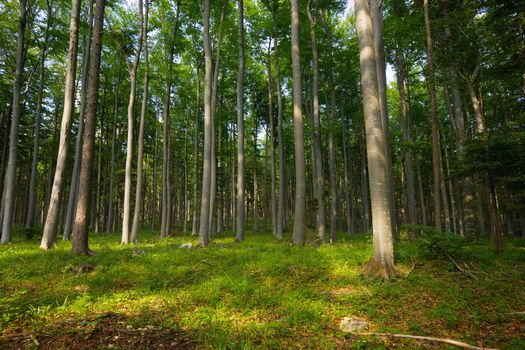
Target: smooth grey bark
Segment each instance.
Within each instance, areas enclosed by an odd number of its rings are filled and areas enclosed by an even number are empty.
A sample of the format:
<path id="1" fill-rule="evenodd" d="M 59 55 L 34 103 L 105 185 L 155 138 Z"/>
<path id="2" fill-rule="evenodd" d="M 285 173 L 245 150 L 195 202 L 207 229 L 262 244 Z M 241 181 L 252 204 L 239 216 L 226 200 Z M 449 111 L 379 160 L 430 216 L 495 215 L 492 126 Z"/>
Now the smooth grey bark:
<path id="1" fill-rule="evenodd" d="M 193 214 L 192 225 L 192 236 L 197 236 L 198 216 L 198 208 L 197 204 L 198 200 L 198 178 L 199 148 L 199 140 L 200 118 L 200 67 L 202 62 L 200 59 L 196 66 L 196 100 L 195 115 L 194 138 L 194 146 L 193 159 L 194 163 L 193 176 L 193 197 L 192 210 Z"/>
<path id="2" fill-rule="evenodd" d="M 416 158 L 415 164 L 417 176 L 419 193 L 419 197 L 421 212 L 421 224 L 425 226 L 427 225 L 427 216 L 426 209 L 425 198 L 423 190 L 423 187 L 420 169 L 419 162 Z"/>
<path id="3" fill-rule="evenodd" d="M 189 209 L 188 200 L 188 167 L 187 144 L 188 138 L 189 116 L 189 110 L 186 110 L 186 118 L 184 136 L 184 182 L 183 186 L 184 198 L 184 203 L 183 226 L 183 233 L 186 233 L 187 229 L 188 213 Z"/>
<path id="4" fill-rule="evenodd" d="M 244 71 L 245 67 L 244 48 L 244 9 L 243 0 L 238 0 L 238 60 L 239 66 L 237 78 L 237 127 L 238 129 L 237 142 L 237 217 L 236 240 L 240 242 L 244 240 L 245 224 L 245 176 L 244 171 L 245 161 L 244 138 Z"/>
<path id="5" fill-rule="evenodd" d="M 129 68 L 130 78 L 130 85 L 131 83 L 127 114 L 128 120 L 128 127 L 126 152 L 125 175 L 124 197 L 123 206 L 123 219 L 121 243 L 126 244 L 130 242 L 130 231 L 129 227 L 130 221 L 131 191 L 132 172 L 133 148 L 134 124 L 134 108 L 136 96 L 136 78 L 138 67 L 140 63 L 140 59 L 143 41 L 144 32 L 143 4 L 142 0 L 138 0 L 138 8 L 140 29 L 135 54 L 135 59 L 133 65 Z"/>
<path id="6" fill-rule="evenodd" d="M 79 179 L 79 190 L 73 235 L 71 253 L 74 255 L 87 255 L 92 254 L 88 247 L 88 217 L 90 209 L 90 202 L 94 148 L 99 82 L 100 61 L 102 45 L 102 40 L 105 0 L 96 0 L 96 6 L 95 19 L 93 29 L 93 37 L 89 72 L 87 102 L 85 121 L 85 128 L 83 139 L 82 154 L 83 154 Z"/>
<path id="7" fill-rule="evenodd" d="M 285 226 L 285 205 L 286 207 L 285 198 L 285 161 L 283 134 L 283 112 L 281 88 L 280 66 L 279 51 L 279 42 L 277 38 L 277 29 L 274 0 L 271 1 L 272 24 L 272 33 L 274 41 L 275 51 L 276 78 L 277 110 L 277 129 L 278 143 L 279 165 L 279 193 L 277 215 L 277 224 L 276 237 L 279 241 L 283 239 L 283 233 Z"/>
<path id="8" fill-rule="evenodd" d="M 174 26 L 172 40 L 169 44 L 170 49 L 168 56 L 168 71 L 166 77 L 166 81 L 163 105 L 163 153 L 162 176 L 162 188 L 161 211 L 161 228 L 160 237 L 163 238 L 168 236 L 171 225 L 171 196 L 170 173 L 170 105 L 172 82 L 174 51 L 174 43 L 176 39 L 180 21 L 180 0 L 177 3 L 176 20 Z"/>
<path id="9" fill-rule="evenodd" d="M 303 125 L 302 104 L 301 69 L 299 41 L 300 43 L 299 30 L 299 4 L 298 0 L 291 0 L 291 49 L 292 65 L 293 87 L 293 116 L 294 138 L 295 170 L 295 199 L 294 218 L 293 241 L 294 245 L 304 245 L 305 239 L 304 228 L 306 191 L 305 180 L 305 162 L 304 139 Z"/>
<path id="10" fill-rule="evenodd" d="M 409 126 L 409 111 L 407 97 L 405 92 L 406 76 L 406 67 L 403 50 L 398 43 L 398 47 L 396 51 L 397 87 L 400 98 L 401 124 L 402 130 L 402 138 L 405 145 L 403 152 L 405 178 L 406 188 L 405 186 L 407 205 L 407 223 L 409 226 L 408 231 L 411 240 L 415 240 L 415 233 L 412 226 L 417 224 L 417 218 L 415 192 L 412 159 L 412 154 L 409 146 L 406 146 L 411 142 L 411 138 Z"/>
<path id="11" fill-rule="evenodd" d="M 361 191 L 363 203 L 363 231 L 367 233 L 370 229 L 370 199 L 368 183 L 368 173 L 366 161 L 365 131 L 364 125 L 363 124 L 360 134 L 361 168 Z"/>
<path id="12" fill-rule="evenodd" d="M 428 0 L 424 0 L 423 8 L 424 6 L 425 25 L 426 35 L 427 57 L 428 81 L 428 85 L 431 103 L 431 114 L 432 136 L 432 163 L 434 183 L 433 188 L 434 210 L 434 225 L 437 230 L 442 230 L 441 217 L 441 196 L 440 192 L 441 178 L 440 165 L 441 161 L 440 156 L 440 145 L 438 124 L 437 115 L 437 101 L 435 83 L 435 71 L 433 61 L 433 51 L 431 30 Z"/>
<path id="13" fill-rule="evenodd" d="M 259 203 L 257 171 L 257 137 L 258 129 L 257 116 L 254 119 L 254 132 L 253 136 L 254 140 L 253 159 L 253 219 L 254 221 L 253 228 L 256 233 L 259 229 Z"/>
<path id="14" fill-rule="evenodd" d="M 205 61 L 204 117 L 204 140 L 203 163 L 203 176 L 202 183 L 201 206 L 199 234 L 199 246 L 207 246 L 209 243 L 209 222 L 211 178 L 211 167 L 212 129 L 212 108 L 211 101 L 213 77 L 212 76 L 212 68 L 211 45 L 209 26 L 210 8 L 210 0 L 204 0 L 203 13 L 203 41 Z"/>
<path id="15" fill-rule="evenodd" d="M 143 60 L 144 69 L 143 92 L 143 98 L 141 108 L 141 112 L 139 124 L 138 144 L 137 157 L 137 171 L 134 214 L 133 218 L 130 241 L 133 243 L 138 243 L 138 232 L 140 224 L 141 206 L 142 206 L 143 170 L 144 142 L 144 135 L 145 121 L 147 110 L 149 94 L 148 95 L 149 81 L 149 66 L 148 43 L 148 24 L 149 4 L 149 0 L 146 0 L 144 7 L 144 12 L 142 24 L 144 55 Z"/>
<path id="16" fill-rule="evenodd" d="M 385 154 L 387 165 L 387 174 L 389 198 L 389 204 L 391 215 L 393 233 L 395 236 L 397 229 L 397 217 L 395 205 L 395 197 L 393 181 L 393 173 L 388 118 L 387 96 L 386 93 L 387 88 L 384 44 L 383 41 L 383 17 L 381 9 L 383 0 L 369 0 L 371 17 L 373 30 L 374 42 L 379 97 L 381 110 L 381 117 L 384 139 Z"/>
<path id="17" fill-rule="evenodd" d="M 77 60 L 77 54 L 79 23 L 80 0 L 73 0 L 72 4 L 70 28 L 70 36 L 68 54 L 68 64 L 65 83 L 64 106 L 60 132 L 60 139 L 54 178 L 52 188 L 42 239 L 40 247 L 47 250 L 55 246 L 57 226 L 60 210 L 60 199 L 64 184 L 65 175 L 71 125 L 74 110 L 75 98 L 75 83 Z"/>
<path id="18" fill-rule="evenodd" d="M 29 193 L 27 215 L 25 224 L 26 228 L 31 228 L 33 225 L 35 217 L 35 207 L 36 191 L 37 173 L 38 157 L 40 141 L 40 131 L 42 115 L 42 103 L 44 91 L 45 61 L 50 29 L 52 18 L 52 12 L 51 3 L 47 0 L 47 16 L 46 27 L 44 36 L 44 40 L 40 49 L 39 66 L 39 80 L 37 96 L 37 106 L 35 118 L 34 137 L 34 141 L 32 159 L 30 179 Z M 0 126 L 1 124 L 1 117 L 0 119 Z"/>
<path id="19" fill-rule="evenodd" d="M 352 183 L 351 167 L 350 162 L 351 162 L 350 158 L 348 154 L 347 138 L 346 134 L 348 129 L 348 122 L 345 110 L 345 105 L 343 97 L 341 100 L 341 113 L 343 117 L 343 127 L 342 132 L 344 167 L 344 187 L 346 207 L 345 213 L 346 221 L 346 231 L 349 235 L 354 232 L 353 207 L 351 199 L 351 192 L 353 188 Z"/>
<path id="20" fill-rule="evenodd" d="M 9 152 L 8 161 L 6 169 L 5 181 L 3 198 L 4 208 L 0 243 L 5 244 L 11 242 L 11 237 L 13 213 L 15 208 L 15 189 L 18 140 L 21 109 L 21 87 L 23 76 L 25 56 L 24 54 L 25 36 L 25 29 L 27 21 L 27 8 L 27 0 L 21 0 L 19 10 L 19 22 L 17 42 L 16 67 L 15 78 L 13 84 L 13 97 L 11 121 L 9 141 Z"/>
<path id="21" fill-rule="evenodd" d="M 329 56 L 328 65 L 328 85 L 330 97 L 328 114 L 329 118 L 329 129 L 328 146 L 329 166 L 330 186 L 331 198 L 330 221 L 330 240 L 332 243 L 336 241 L 337 215 L 337 203 L 338 201 L 336 179 L 335 156 L 334 136 L 333 135 L 336 104 L 334 76 L 333 75 L 333 57 L 332 36 L 323 12 L 323 24 L 328 40 L 328 51 Z M 389 147 L 387 142 L 386 148 Z"/>
<path id="22" fill-rule="evenodd" d="M 152 186 L 151 212 L 151 230 L 154 230 L 156 225 L 157 203 L 158 203 L 157 196 L 157 171 L 158 149 L 158 129 L 156 125 L 155 129 L 154 152 L 154 160 Z M 156 121 L 158 121 L 156 114 Z"/>
<path id="23" fill-rule="evenodd" d="M 111 141 L 111 158 L 109 187 L 108 204 L 107 224 L 105 230 L 107 234 L 112 230 L 113 218 L 113 210 L 114 194 L 113 196 L 114 182 L 115 161 L 116 153 L 116 143 L 117 129 L 116 124 L 118 112 L 118 99 L 120 87 L 120 76 L 118 74 L 115 88 L 115 92 L 113 110 L 112 140 Z"/>
<path id="24" fill-rule="evenodd" d="M 310 35 L 312 50 L 312 60 L 313 64 L 312 71 L 312 95 L 313 135 L 313 154 L 314 162 L 313 166 L 314 180 L 314 190 L 316 201 L 317 210 L 316 219 L 316 229 L 317 235 L 324 243 L 326 240 L 326 223 L 325 204 L 324 181 L 324 176 L 322 164 L 322 159 L 320 133 L 319 97 L 318 88 L 319 61 L 318 56 L 316 33 L 315 29 L 317 25 L 317 9 L 315 9 L 316 15 L 315 20 L 311 13 L 310 6 L 311 1 L 307 1 L 307 13 L 310 24 Z"/>
<path id="25" fill-rule="evenodd" d="M 268 57 L 268 65 L 267 69 L 268 81 L 268 112 L 270 124 L 270 133 L 269 137 L 270 147 L 271 175 L 271 204 L 270 202 L 271 210 L 271 214 L 272 232 L 274 236 L 277 236 L 277 214 L 276 191 L 276 186 L 275 143 L 275 125 L 273 110 L 272 85 L 271 58 L 270 49 L 271 51 L 271 40 L 270 38 Z"/>
<path id="26" fill-rule="evenodd" d="M 85 37 L 83 52 L 81 79 L 82 92 L 80 106 L 79 121 L 75 149 L 74 165 L 73 168 L 70 187 L 63 237 L 64 240 L 69 240 L 76 208 L 75 205 L 78 194 L 78 183 L 79 171 L 81 159 L 82 137 L 84 126 L 84 119 L 87 91 L 87 82 L 89 62 L 91 43 L 93 16 L 93 7 L 94 1 L 90 0 L 89 5 L 89 10 L 88 31 Z"/>
<path id="27" fill-rule="evenodd" d="M 366 0 L 355 0 L 356 24 L 359 44 L 361 75 L 361 82 L 366 133 L 367 152 L 372 212 L 373 240 L 373 255 L 365 270 L 365 274 L 378 275 L 388 280 L 393 277 L 395 273 L 394 266 L 392 225 L 390 214 L 387 168 L 387 161 L 385 155 L 385 141 L 383 133 L 377 75 L 372 24 L 369 7 Z"/>
<path id="28" fill-rule="evenodd" d="M 215 119 L 216 112 L 217 90 L 221 55 L 222 39 L 222 28 L 224 17 L 224 7 L 223 7 L 220 18 L 219 27 L 219 33 L 217 42 L 215 66 L 214 69 L 212 85 L 211 108 L 211 121 L 212 129 L 211 138 L 212 136 L 211 145 L 211 168 L 210 191 L 210 201 L 209 219 L 208 229 L 210 238 L 215 232 L 215 224 L 213 219 L 217 188 L 217 165 Z"/>

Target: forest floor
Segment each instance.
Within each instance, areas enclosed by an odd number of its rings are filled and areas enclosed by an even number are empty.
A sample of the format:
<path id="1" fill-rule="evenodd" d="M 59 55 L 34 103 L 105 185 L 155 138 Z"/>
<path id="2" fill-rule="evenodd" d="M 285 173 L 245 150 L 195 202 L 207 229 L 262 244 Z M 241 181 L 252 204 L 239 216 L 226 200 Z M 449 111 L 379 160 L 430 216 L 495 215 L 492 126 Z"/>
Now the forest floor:
<path id="1" fill-rule="evenodd" d="M 449 257 L 428 257 L 421 246 L 402 241 L 395 244 L 395 255 L 398 277 L 389 282 L 364 277 L 362 272 L 371 252 L 371 235 L 357 234 L 336 243 L 318 246 L 312 241 L 304 247 L 291 246 L 289 241 L 279 243 L 269 234 L 247 232 L 245 243 L 236 244 L 230 231 L 215 237 L 208 248 L 179 248 L 182 243 L 197 243 L 196 238 L 180 235 L 161 240 L 155 232 L 140 232 L 140 245 L 120 245 L 118 235 L 90 235 L 90 246 L 97 254 L 91 257 L 73 257 L 69 255 L 70 243 L 60 241 L 57 249 L 46 252 L 38 249 L 38 239 L 26 242 L 19 231 L 11 245 L 0 246 L 0 349 L 183 349 L 204 348 L 223 349 L 280 348 L 331 349 L 335 348 L 354 349 L 400 348 L 409 349 L 444 349 L 443 344 L 400 338 L 352 335 L 339 330 L 339 321 L 348 316 L 369 322 L 367 332 L 398 333 L 455 339 L 474 345 L 505 349 L 525 349 L 525 240 L 505 240 L 503 253 L 497 256 L 488 242 L 479 242 L 463 246 Z M 85 271 L 75 272 L 80 264 Z"/>

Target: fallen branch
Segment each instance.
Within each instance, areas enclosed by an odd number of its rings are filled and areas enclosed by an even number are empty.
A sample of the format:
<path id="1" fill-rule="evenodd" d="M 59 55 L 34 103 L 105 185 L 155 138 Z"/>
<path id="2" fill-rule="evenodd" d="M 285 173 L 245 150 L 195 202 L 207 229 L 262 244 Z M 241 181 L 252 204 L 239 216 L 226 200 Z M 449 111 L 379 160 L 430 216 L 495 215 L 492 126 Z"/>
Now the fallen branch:
<path id="1" fill-rule="evenodd" d="M 477 276 L 476 276 L 470 271 L 461 267 L 447 252 L 443 250 L 444 255 L 454 264 L 459 271 L 467 275 L 473 279 L 476 280 L 478 280 Z"/>
<path id="2" fill-rule="evenodd" d="M 450 339 L 442 338 L 431 337 L 410 335 L 403 334 L 383 333 L 366 333 L 352 332 L 348 332 L 349 334 L 361 336 L 375 336 L 390 337 L 407 338 L 421 340 L 432 341 L 437 342 L 444 343 L 455 346 L 473 350 L 500 350 L 495 348 L 479 347 L 470 345 L 466 343 Z"/>

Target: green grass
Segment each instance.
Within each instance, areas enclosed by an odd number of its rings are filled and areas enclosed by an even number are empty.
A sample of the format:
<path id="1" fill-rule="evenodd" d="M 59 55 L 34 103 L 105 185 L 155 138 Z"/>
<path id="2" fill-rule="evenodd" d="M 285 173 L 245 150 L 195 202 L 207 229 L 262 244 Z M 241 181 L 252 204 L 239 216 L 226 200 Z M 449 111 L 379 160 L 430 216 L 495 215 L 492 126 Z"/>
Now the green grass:
<path id="1" fill-rule="evenodd" d="M 458 271 L 450 261 L 418 259 L 418 247 L 405 242 L 395 244 L 398 277 L 392 282 L 364 278 L 362 271 L 371 253 L 371 236 L 358 234 L 332 245 L 296 247 L 287 242 L 277 243 L 271 235 L 247 233 L 245 242 L 236 245 L 233 233 L 227 232 L 215 238 L 208 248 L 180 249 L 180 245 L 187 242 L 198 243 L 194 237 L 182 236 L 159 240 L 157 232 L 140 232 L 141 244 L 120 246 L 119 235 L 90 235 L 90 246 L 97 254 L 92 257 L 73 257 L 69 255 L 70 243 L 60 241 L 57 249 L 46 252 L 38 249 L 38 240 L 25 241 L 22 234 L 15 236 L 13 244 L 0 247 L 0 336 L 24 332 L 49 333 L 52 325 L 70 322 L 97 322 L 96 315 L 110 312 L 135 328 L 148 325 L 179 330 L 203 348 L 225 349 L 278 348 L 413 348 L 444 348 L 440 346 L 408 340 L 355 337 L 336 330 L 340 321 L 344 316 L 354 316 L 370 321 L 370 331 L 446 337 L 475 344 L 512 349 L 525 349 L 525 316 L 509 312 L 525 311 L 525 242 L 521 240 L 506 241 L 503 254 L 495 255 L 490 244 L 478 243 L 464 247 L 459 253 L 462 262 L 469 262 L 477 281 Z M 71 268 L 80 263 L 94 264 L 94 271 L 77 276 Z M 75 332 L 70 327 L 53 331 L 60 333 Z M 133 253 L 143 249 L 142 255 Z"/>

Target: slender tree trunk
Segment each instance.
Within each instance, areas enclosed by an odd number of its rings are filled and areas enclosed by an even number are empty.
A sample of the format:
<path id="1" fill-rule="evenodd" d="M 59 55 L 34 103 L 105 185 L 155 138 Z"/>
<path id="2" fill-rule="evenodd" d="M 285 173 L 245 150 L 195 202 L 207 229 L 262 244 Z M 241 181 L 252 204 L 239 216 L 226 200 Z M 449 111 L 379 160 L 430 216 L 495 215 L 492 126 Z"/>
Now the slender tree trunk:
<path id="1" fill-rule="evenodd" d="M 38 157 L 40 141 L 40 130 L 42 115 L 42 103 L 44 91 L 45 60 L 49 36 L 49 32 L 52 18 L 52 10 L 49 0 L 47 2 L 47 19 L 44 40 L 41 48 L 39 64 L 39 71 L 40 69 L 39 79 L 37 103 L 35 119 L 34 143 L 31 168 L 29 192 L 27 216 L 25 224 L 26 228 L 31 228 L 33 225 L 35 217 L 35 208 L 36 194 Z"/>
<path id="2" fill-rule="evenodd" d="M 295 187 L 295 202 L 294 219 L 293 242 L 296 245 L 304 245 L 305 241 L 304 227 L 306 191 L 305 182 L 305 164 L 304 141 L 302 105 L 301 71 L 300 52 L 299 43 L 300 39 L 299 34 L 299 5 L 298 0 L 291 0 L 291 47 L 293 86 L 293 115 L 294 137 L 295 169 L 296 180 Z"/>
<path id="3" fill-rule="evenodd" d="M 65 240 L 69 240 L 75 212 L 75 206 L 78 194 L 78 184 L 79 170 L 82 156 L 81 152 L 82 146 L 82 137 L 84 126 L 84 116 L 86 103 L 87 89 L 87 82 L 92 33 L 93 13 L 93 7 L 94 1 L 90 0 L 89 7 L 88 34 L 86 34 L 83 52 L 82 70 L 81 77 L 82 91 L 80 107 L 79 120 L 75 149 L 75 155 L 70 187 L 68 203 L 63 239 Z"/>
<path id="4" fill-rule="evenodd" d="M 275 237 L 277 234 L 277 214 L 276 191 L 276 182 L 275 149 L 275 124 L 273 110 L 272 87 L 271 60 L 270 48 L 271 46 L 271 40 L 269 45 L 268 62 L 268 66 L 267 70 L 268 78 L 268 104 L 270 128 L 270 133 L 269 137 L 270 149 L 271 173 L 271 214 L 272 232 Z"/>
<path id="5" fill-rule="evenodd" d="M 93 31 L 93 39 L 90 62 L 87 99 L 87 106 L 85 120 L 85 131 L 83 136 L 82 161 L 79 180 L 79 191 L 72 244 L 72 255 L 78 255 L 82 254 L 86 255 L 91 253 L 88 247 L 88 223 L 87 219 L 89 214 L 89 199 L 91 192 L 91 185 L 95 134 L 99 81 L 100 59 L 101 55 L 105 0 L 96 0 L 96 10 Z"/>
<path id="6" fill-rule="evenodd" d="M 161 201 L 162 205 L 161 222 L 161 238 L 167 237 L 171 226 L 171 197 L 170 174 L 170 156 L 169 152 L 170 148 L 170 104 L 173 69 L 174 45 L 177 35 L 179 25 L 180 7 L 180 0 L 177 3 L 177 10 L 175 23 L 171 43 L 169 44 L 170 50 L 168 56 L 168 71 L 166 77 L 166 83 L 164 95 L 163 112 L 163 154 L 162 197 Z"/>
<path id="7" fill-rule="evenodd" d="M 66 76 L 64 102 L 64 107 L 61 125 L 60 137 L 56 168 L 48 210 L 44 227 L 43 235 L 40 247 L 45 250 L 55 247 L 56 234 L 60 205 L 59 201 L 64 185 L 64 178 L 66 170 L 66 165 L 71 125 L 74 110 L 75 98 L 75 83 L 79 24 L 80 0 L 73 0 L 71 13 L 70 34 L 68 57 L 68 66 Z"/>
<path id="8" fill-rule="evenodd" d="M 238 56 L 239 66 L 237 80 L 237 126 L 238 130 L 237 145 L 237 218 L 236 241 L 244 241 L 245 225 L 245 175 L 244 171 L 245 161 L 244 138 L 244 66 L 245 62 L 244 53 L 244 18 L 243 14 L 244 10 L 243 0 L 238 0 Z"/>
<path id="9" fill-rule="evenodd" d="M 397 86 L 400 98 L 401 120 L 403 142 L 406 144 L 410 143 L 411 139 L 409 127 L 408 114 L 409 111 L 407 98 L 405 93 L 406 73 L 406 68 L 403 49 L 398 45 L 396 52 L 397 80 Z M 407 211 L 407 223 L 409 226 L 408 230 L 411 241 L 415 240 L 415 232 L 412 226 L 417 224 L 417 218 L 415 192 L 412 161 L 412 154 L 409 147 L 405 146 L 403 151 L 406 185 Z"/>
<path id="10" fill-rule="evenodd" d="M 113 214 L 113 205 L 114 197 L 113 193 L 114 185 L 114 177 L 116 145 L 117 128 L 116 127 L 118 112 L 118 99 L 120 87 L 120 75 L 118 75 L 117 78 L 115 90 L 115 94 L 113 110 L 112 140 L 111 143 L 111 152 L 110 179 L 108 201 L 108 216 L 106 228 L 106 233 L 112 232 Z"/>
<path id="11" fill-rule="evenodd" d="M 209 26 L 210 8 L 210 0 L 204 0 L 203 17 L 203 39 L 205 62 L 205 80 L 204 103 L 204 140 L 203 163 L 203 178 L 202 183 L 201 206 L 199 234 L 199 245 L 206 246 L 209 244 L 209 222 L 211 179 L 211 165 L 212 131 L 212 108 L 211 101 L 213 77 L 212 76 L 212 66 L 211 47 Z"/>
<path id="12" fill-rule="evenodd" d="M 128 125 L 127 146 L 125 172 L 125 180 L 123 210 L 123 222 L 121 243 L 126 244 L 130 242 L 130 231 L 129 227 L 130 221 L 131 192 L 132 170 L 133 151 L 134 121 L 134 109 L 136 94 L 136 77 L 139 64 L 144 34 L 143 4 L 142 0 L 138 0 L 139 22 L 140 28 L 137 45 L 135 53 L 135 60 L 133 65 L 130 69 L 130 94 L 128 106 Z"/>
<path id="13" fill-rule="evenodd" d="M 312 112 L 313 118 L 313 154 L 314 162 L 313 166 L 314 178 L 314 191 L 316 199 L 317 212 L 316 219 L 316 231 L 318 236 L 322 242 L 326 242 L 326 218 L 325 209 L 324 178 L 322 164 L 321 144 L 320 135 L 319 95 L 318 90 L 318 74 L 319 70 L 318 63 L 318 59 L 317 42 L 315 29 L 317 24 L 317 14 L 314 20 L 310 10 L 310 0 L 307 2 L 307 12 L 310 24 L 310 32 L 312 51 L 313 70 L 312 73 L 312 90 L 313 108 Z"/>
<path id="14" fill-rule="evenodd" d="M 381 109 L 379 96 L 376 63 L 374 52 L 374 40 L 369 8 L 366 0 L 356 0 L 355 4 L 357 33 L 359 41 L 361 73 L 361 81 L 366 132 L 367 153 L 371 194 L 373 235 L 373 255 L 365 270 L 366 274 L 379 275 L 386 279 L 392 278 L 395 272 L 394 267 L 393 248 L 392 225 L 390 214 L 387 168 L 387 161 L 385 155 L 385 142 L 381 118 Z"/>
<path id="15" fill-rule="evenodd" d="M 193 209 L 192 232 L 192 236 L 197 236 L 198 216 L 198 207 L 197 203 L 198 199 L 198 174 L 199 154 L 199 150 L 200 108 L 200 72 L 201 60 L 196 65 L 196 107 L 195 111 L 194 142 L 194 148 L 193 159 L 194 163 L 193 180 L 193 201 L 192 205 Z"/>
<path id="16" fill-rule="evenodd" d="M 257 118 L 255 115 L 254 120 L 254 136 L 253 134 L 254 140 L 254 156 L 253 163 L 254 161 L 253 174 L 253 211 L 254 225 L 253 227 L 255 232 L 259 231 L 259 206 L 258 183 L 258 177 L 257 179 L 258 172 L 257 167 L 258 169 L 257 162 L 257 139 L 258 127 Z"/>
<path id="17" fill-rule="evenodd" d="M 152 190 L 151 213 L 151 230 L 154 230 L 156 226 L 157 202 L 158 204 L 157 195 L 157 171 L 158 165 L 157 167 L 158 151 L 158 133 L 157 122 L 155 125 L 155 129 L 154 162 L 153 171 Z M 156 117 L 156 123 L 158 120 L 156 115 Z"/>
<path id="18" fill-rule="evenodd" d="M 352 234 L 354 230 L 354 222 L 352 217 L 353 207 L 351 201 L 351 196 L 350 191 L 352 190 L 350 169 L 351 169 L 350 163 L 348 155 L 347 140 L 346 135 L 348 127 L 347 126 L 347 117 L 344 110 L 344 101 L 341 104 L 341 113 L 343 117 L 343 128 L 342 132 L 343 136 L 343 144 L 344 172 L 344 187 L 346 207 L 345 213 L 346 221 L 346 231 L 348 234 Z"/>
<path id="19" fill-rule="evenodd" d="M 363 231 L 367 233 L 370 229 L 370 198 L 368 184 L 368 173 L 366 161 L 365 135 L 365 134 L 364 125 L 360 133 L 361 162 L 361 185 L 363 205 Z"/>
<path id="20" fill-rule="evenodd" d="M 323 14 L 323 23 L 328 39 L 329 60 L 328 67 L 328 86 L 330 93 L 330 104 L 328 113 L 329 119 L 329 137 L 328 141 L 330 185 L 331 199 L 330 222 L 330 240 L 332 243 L 336 241 L 337 218 L 337 204 L 338 200 L 337 193 L 336 177 L 335 158 L 335 150 L 333 132 L 335 126 L 334 124 L 336 103 L 335 92 L 335 87 L 333 73 L 333 54 L 332 39 L 330 30 Z M 387 142 L 387 148 L 389 147 Z"/>
<path id="21" fill-rule="evenodd" d="M 440 186 L 441 182 L 440 175 L 440 145 L 438 124 L 437 115 L 437 100 L 435 86 L 435 75 L 433 61 L 433 51 L 428 0 L 424 0 L 425 29 L 426 29 L 427 56 L 428 76 L 428 86 L 431 102 L 431 114 L 432 136 L 432 154 L 434 181 L 433 193 L 434 203 L 434 225 L 437 230 L 442 230 L 441 219 L 441 203 Z"/>
<path id="22" fill-rule="evenodd" d="M 143 98 L 139 126 L 138 145 L 136 190 L 135 195 L 135 204 L 131 235 L 130 239 L 132 243 L 138 243 L 138 232 L 140 224 L 141 207 L 143 199 L 142 193 L 143 181 L 143 167 L 144 145 L 144 128 L 148 104 L 149 72 L 148 41 L 148 24 L 149 0 L 146 0 L 144 7 L 144 15 L 142 23 L 142 30 L 144 39 L 144 70 L 143 93 Z"/>
<path id="23" fill-rule="evenodd" d="M 211 237 L 215 232 L 215 224 L 213 219 L 214 215 L 215 202 L 217 189 L 217 166 L 216 143 L 215 118 L 216 112 L 217 90 L 221 55 L 222 37 L 222 28 L 224 17 L 224 7 L 222 8 L 219 26 L 219 34 L 217 42 L 215 66 L 214 69 L 212 84 L 211 109 L 211 123 L 212 127 L 211 140 L 211 168 L 210 191 L 210 207 L 209 214 L 208 235 Z"/>

